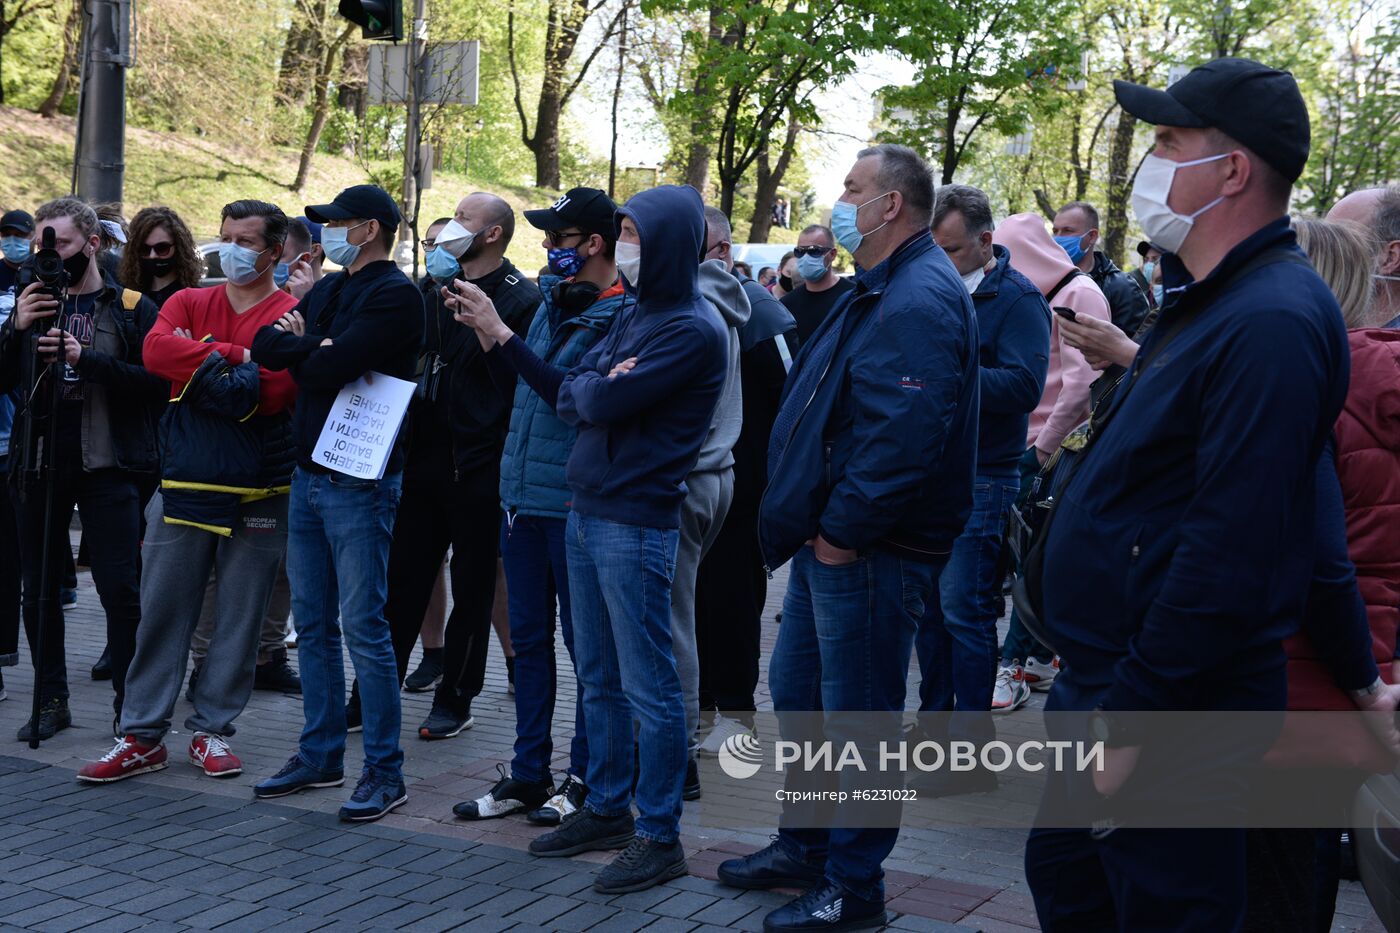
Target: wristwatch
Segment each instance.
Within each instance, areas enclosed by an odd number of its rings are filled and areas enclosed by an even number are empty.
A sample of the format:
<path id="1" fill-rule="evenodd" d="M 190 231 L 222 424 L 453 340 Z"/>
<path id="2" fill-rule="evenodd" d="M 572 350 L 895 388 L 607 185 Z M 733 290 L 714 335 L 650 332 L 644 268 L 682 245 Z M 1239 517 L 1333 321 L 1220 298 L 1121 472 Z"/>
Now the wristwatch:
<path id="1" fill-rule="evenodd" d="M 1088 734 L 1093 741 L 1102 743 L 1108 748 L 1128 747 L 1142 744 L 1142 737 L 1130 723 L 1131 715 L 1125 716 L 1096 707 L 1090 714 L 1088 722 Z"/>

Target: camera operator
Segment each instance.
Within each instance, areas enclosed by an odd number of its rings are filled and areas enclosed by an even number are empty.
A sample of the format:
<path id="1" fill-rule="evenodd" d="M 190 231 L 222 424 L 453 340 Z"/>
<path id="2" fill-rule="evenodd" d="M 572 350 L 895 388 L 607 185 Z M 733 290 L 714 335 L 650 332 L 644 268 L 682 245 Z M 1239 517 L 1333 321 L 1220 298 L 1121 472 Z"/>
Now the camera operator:
<path id="1" fill-rule="evenodd" d="M 89 536 L 93 579 L 107 617 L 116 710 L 120 711 L 125 679 L 140 616 L 139 590 L 140 478 L 159 466 L 152 404 L 167 395 L 169 386 L 142 366 L 142 342 L 158 316 L 154 303 L 105 276 L 94 259 L 101 238 L 98 217 L 89 204 L 74 198 L 60 198 L 42 205 L 34 215 L 40 243 L 50 229 L 66 283 L 63 332 L 52 326 L 61 306 L 48 285 L 33 280 L 41 253 L 27 262 L 15 311 L 0 332 L 0 392 L 21 387 L 25 402 L 16 416 L 13 435 L 20 440 L 11 475 L 21 476 L 20 530 L 23 553 L 40 554 L 44 531 L 44 486 L 20 470 L 22 463 L 36 462 L 40 438 L 48 438 L 53 470 L 42 479 L 55 484 L 55 516 L 69 515 L 75 503 Z M 25 561 L 23 615 L 32 652 L 40 624 L 45 625 L 42 669 L 36 671 L 36 689 L 40 691 L 39 738 L 47 738 L 70 725 L 62 614 L 58 598 L 59 574 L 68 540 L 66 522 L 54 530 L 46 616 L 38 618 L 42 560 Z M 53 386 L 49 364 L 60 353 L 63 363 L 61 385 Z M 51 390 L 61 392 L 56 423 L 50 423 Z M 21 740 L 29 738 L 31 723 L 18 733 Z"/>

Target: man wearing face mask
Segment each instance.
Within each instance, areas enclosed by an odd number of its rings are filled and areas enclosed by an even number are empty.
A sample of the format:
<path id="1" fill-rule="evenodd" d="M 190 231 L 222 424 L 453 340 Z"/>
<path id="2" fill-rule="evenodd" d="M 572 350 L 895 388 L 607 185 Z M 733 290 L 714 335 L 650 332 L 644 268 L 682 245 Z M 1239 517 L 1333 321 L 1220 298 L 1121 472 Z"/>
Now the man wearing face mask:
<path id="1" fill-rule="evenodd" d="M 116 710 L 120 712 L 140 614 L 138 556 L 140 533 L 140 477 L 157 469 L 158 454 L 153 405 L 168 398 L 168 383 L 144 369 L 141 344 L 158 316 L 153 302 L 121 287 L 103 275 L 94 258 L 100 243 L 99 221 L 89 204 L 74 198 L 59 198 L 36 210 L 36 238 L 51 227 L 69 279 L 64 333 L 51 325 L 59 306 L 38 281 L 22 289 L 13 314 L 0 331 L 0 392 L 20 387 L 29 403 L 16 416 L 12 437 L 25 438 L 27 421 L 34 418 L 33 444 L 48 440 L 55 456 L 56 516 L 70 514 L 75 502 L 88 535 L 94 580 L 106 614 Z M 47 616 L 38 614 L 44 506 L 42 489 L 21 483 L 20 529 L 23 554 L 35 557 L 24 562 L 24 623 L 32 645 L 39 625 L 44 625 L 44 669 L 35 675 L 42 702 L 38 732 L 43 739 L 70 725 L 62 616 L 57 598 L 58 576 L 52 573 Z M 58 422 L 48 423 L 51 400 L 47 362 L 59 352 L 64 362 Z M 57 534 L 51 566 L 61 567 L 67 538 Z M 24 454 L 12 448 L 12 462 L 18 463 Z M 18 737 L 29 738 L 28 723 Z"/>
<path id="2" fill-rule="evenodd" d="M 1122 806 L 1171 796 L 1186 766 L 1177 743 L 1143 741 L 1127 711 L 1284 709 L 1287 679 L 1282 642 L 1304 619 L 1315 556 L 1315 466 L 1348 392 L 1349 352 L 1336 300 L 1299 249 L 1286 217 L 1292 187 L 1302 172 L 1309 152 L 1309 114 L 1293 76 L 1251 61 L 1224 57 L 1196 68 L 1165 92 L 1117 80 L 1115 94 L 1124 110 L 1155 127 L 1155 145 L 1136 175 L 1131 204 L 1144 233 L 1161 248 L 1167 302 L 1058 500 L 1043 533 L 1038 608 L 1044 631 L 1066 662 L 1048 697 L 1047 710 L 1088 711 L 1088 731 L 1106 745 L 1104 764 L 1084 790 L 1063 772 L 1049 777 L 1041 808 L 1049 814 L 1091 790 Z M 1033 829 L 1027 844 L 1027 874 L 1042 928 L 1239 930 L 1246 906 L 1246 846 L 1244 829 L 1116 829 L 1106 834 L 1085 829 Z M 1189 805 L 1234 812 L 1247 802 L 1250 788 L 1225 768 L 1256 764 L 1271 740 L 1196 731 L 1191 738 L 1196 780 Z M 1171 817 L 1192 827 L 1190 813 L 1175 805 Z"/>
<path id="3" fill-rule="evenodd" d="M 1328 212 L 1327 219 L 1334 221 L 1353 221 L 1373 232 L 1377 248 L 1376 263 L 1373 275 L 1377 313 L 1379 318 L 1388 322 L 1385 326 L 1389 328 L 1400 327 L 1400 185 L 1365 189 L 1349 194 L 1343 198 Z"/>
<path id="4" fill-rule="evenodd" d="M 401 217 L 393 198 L 375 185 L 358 185 L 343 190 L 331 204 L 307 206 L 307 217 L 321 224 L 326 255 L 344 271 L 322 278 L 304 292 L 296 308 L 255 335 L 253 359 L 271 370 L 289 370 L 299 389 L 292 429 L 298 458 L 289 503 L 288 575 L 297 630 L 305 722 L 298 750 L 276 775 L 254 786 L 257 798 L 279 797 L 306 789 L 336 786 L 344 783 L 343 757 L 347 733 L 342 637 L 348 644 L 363 698 L 364 768 L 354 793 L 340 811 L 342 821 L 376 820 L 408 799 L 402 776 L 400 685 L 390 630 L 384 616 L 390 543 L 401 489 L 407 439 L 401 427 L 381 479 L 362 479 L 327 470 L 312 454 L 340 389 L 371 373 L 413 380 L 424 331 L 424 310 L 420 292 L 390 259 Z M 293 272 L 293 295 L 301 288 Z"/>
<path id="5" fill-rule="evenodd" d="M 795 343 L 800 347 L 822 323 L 842 297 L 854 288 L 852 280 L 837 276 L 831 269 L 836 255 L 836 242 L 830 229 L 817 223 L 802 230 L 794 254 L 797 277 L 780 300 L 796 320 Z"/>
<path id="6" fill-rule="evenodd" d="M 1150 309 L 1150 300 L 1147 294 L 1105 254 L 1096 248 L 1100 242 L 1099 213 L 1093 205 L 1084 201 L 1074 201 L 1060 208 L 1052 222 L 1052 235 L 1078 269 L 1090 275 L 1109 302 L 1113 323 L 1129 337 L 1136 335 Z"/>
<path id="7" fill-rule="evenodd" d="M 1155 245 L 1145 240 L 1137 244 L 1136 250 L 1141 260 L 1140 267 L 1129 275 L 1148 298 L 1151 310 L 1158 310 L 1162 303 L 1160 271 L 1160 263 L 1163 251 Z"/>
<path id="8" fill-rule="evenodd" d="M 514 373 L 483 350 L 471 332 L 456 324 L 440 290 L 458 278 L 471 282 L 491 296 L 511 330 L 524 333 L 528 314 L 539 302 L 539 290 L 504 255 L 514 234 L 515 218 L 511 206 L 495 195 L 474 192 L 461 200 L 452 219 L 437 233 L 427 259 L 428 273 L 439 286 L 424 293 L 427 321 L 419 386 L 406 432 L 405 488 L 398 510 L 389 557 L 386 617 L 392 634 L 399 681 L 403 680 L 441 565 L 451 547 L 450 579 L 453 604 L 444 633 L 443 672 L 429 715 L 417 728 L 420 740 L 450 739 L 472 725 L 471 705 L 483 685 L 498 556 L 500 463 L 515 385 Z M 349 713 L 352 720 L 359 711 L 360 693 L 355 690 Z"/>
<path id="9" fill-rule="evenodd" d="M 217 569 L 212 632 L 193 695 L 194 713 L 184 723 L 192 735 L 188 758 L 212 778 L 238 775 L 243 768 L 227 742 L 253 688 L 260 632 L 286 542 L 289 485 L 294 461 L 289 414 L 297 390 L 289 373 L 258 369 L 249 350 L 259 329 L 278 320 L 296 305 L 296 299 L 276 287 L 272 273 L 283 255 L 288 219 L 273 203 L 243 199 L 224 206 L 219 259 L 227 280 L 223 285 L 180 290 L 167 301 L 144 343 L 144 360 L 149 371 L 170 382 L 170 403 L 163 417 L 162 487 L 147 509 L 147 530 L 142 549 L 142 623 L 128 676 L 129 698 L 122 711 L 120 737 L 110 752 L 79 770 L 79 781 L 106 783 L 165 767 L 168 754 L 163 743 L 184 678 L 186 662 L 211 573 Z"/>
<path id="10" fill-rule="evenodd" d="M 3 255 L 3 260 L 0 264 L 0 296 L 8 296 L 8 306 L 11 311 L 14 305 L 14 289 L 20 267 L 30 254 L 31 239 L 34 229 L 34 220 L 28 212 L 21 210 L 10 210 L 0 217 L 0 251 Z"/>

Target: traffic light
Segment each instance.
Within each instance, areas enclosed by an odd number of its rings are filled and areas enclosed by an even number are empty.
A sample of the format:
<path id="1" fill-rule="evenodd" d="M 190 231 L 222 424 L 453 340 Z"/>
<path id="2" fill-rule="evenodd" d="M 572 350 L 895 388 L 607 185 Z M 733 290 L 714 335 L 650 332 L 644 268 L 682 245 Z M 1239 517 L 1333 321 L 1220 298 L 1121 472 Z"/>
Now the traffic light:
<path id="1" fill-rule="evenodd" d="M 404 39 L 402 0 L 340 0 L 338 8 L 339 14 L 353 23 L 362 27 L 362 38 L 372 40 L 384 40 L 398 42 Z"/>

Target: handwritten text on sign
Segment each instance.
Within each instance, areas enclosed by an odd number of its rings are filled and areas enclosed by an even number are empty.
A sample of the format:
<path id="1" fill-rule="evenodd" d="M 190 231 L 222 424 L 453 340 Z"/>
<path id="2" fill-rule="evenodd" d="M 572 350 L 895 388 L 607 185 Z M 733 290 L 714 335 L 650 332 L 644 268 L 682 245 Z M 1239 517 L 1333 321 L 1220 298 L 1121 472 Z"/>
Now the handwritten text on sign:
<path id="1" fill-rule="evenodd" d="M 313 455 L 316 462 L 330 469 L 360 478 L 378 479 L 383 476 L 387 461 L 414 390 L 414 383 L 376 373 L 371 373 L 342 388 L 324 425 Z"/>

